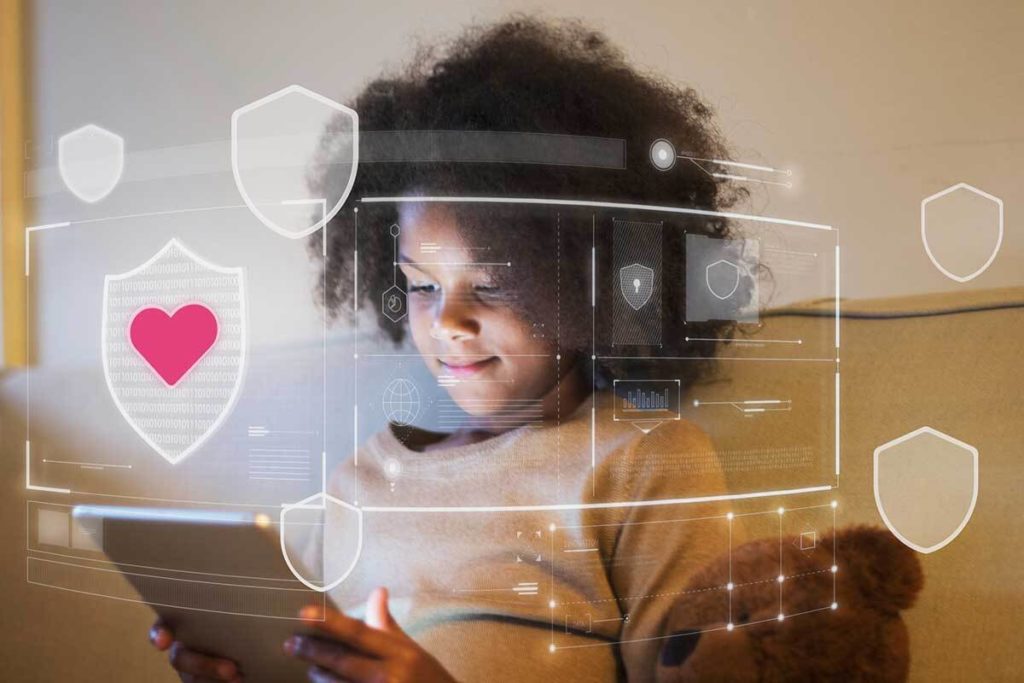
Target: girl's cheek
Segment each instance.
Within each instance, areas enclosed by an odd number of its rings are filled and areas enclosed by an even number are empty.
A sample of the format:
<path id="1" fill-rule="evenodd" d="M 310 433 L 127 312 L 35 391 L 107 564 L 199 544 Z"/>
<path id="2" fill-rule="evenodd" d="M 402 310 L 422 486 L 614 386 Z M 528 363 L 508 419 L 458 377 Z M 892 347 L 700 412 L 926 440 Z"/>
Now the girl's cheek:
<path id="1" fill-rule="evenodd" d="M 433 317 L 431 310 L 421 302 L 416 302 L 410 301 L 407 320 L 409 329 L 414 343 L 420 352 L 424 353 L 429 346 L 431 337 L 430 333 Z"/>

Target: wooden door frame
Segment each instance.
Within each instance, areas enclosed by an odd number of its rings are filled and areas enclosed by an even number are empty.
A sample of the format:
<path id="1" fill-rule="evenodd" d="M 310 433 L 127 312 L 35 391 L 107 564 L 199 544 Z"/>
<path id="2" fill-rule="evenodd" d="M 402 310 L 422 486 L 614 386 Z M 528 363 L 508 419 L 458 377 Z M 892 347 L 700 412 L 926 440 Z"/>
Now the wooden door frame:
<path id="1" fill-rule="evenodd" d="M 0 264 L 0 285 L 2 289 L 2 319 L 3 349 L 2 368 L 21 367 L 27 363 L 27 284 L 24 263 L 24 242 L 28 208 L 25 198 L 25 146 L 27 135 L 25 64 L 25 0 L 0 0 L 0 230 L 2 242 L 2 260 Z"/>

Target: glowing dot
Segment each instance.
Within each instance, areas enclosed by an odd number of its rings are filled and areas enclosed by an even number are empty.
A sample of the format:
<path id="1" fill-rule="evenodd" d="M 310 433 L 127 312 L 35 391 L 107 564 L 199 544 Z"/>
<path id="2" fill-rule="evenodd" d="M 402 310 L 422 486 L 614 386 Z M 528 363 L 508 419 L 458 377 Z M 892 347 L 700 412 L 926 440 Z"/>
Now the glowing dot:
<path id="1" fill-rule="evenodd" d="M 785 615 L 781 613 L 778 616 L 778 621 L 780 622 L 784 621 L 785 617 Z"/>
<path id="2" fill-rule="evenodd" d="M 777 582 L 781 584 L 782 583 L 783 583 L 785 579 L 784 575 L 782 575 L 780 574 L 777 578 Z"/>
<path id="3" fill-rule="evenodd" d="M 726 627 L 727 631 L 733 631 L 735 627 L 734 628 L 734 624 L 730 622 L 731 623 L 728 623 Z"/>
<path id="4" fill-rule="evenodd" d="M 835 500 L 834 499 L 831 503 L 831 507 L 834 509 L 837 508 L 838 504 L 839 503 Z"/>
<path id="5" fill-rule="evenodd" d="M 833 602 L 831 605 L 831 609 L 835 611 L 838 607 L 838 603 L 837 602 Z"/>
<path id="6" fill-rule="evenodd" d="M 780 515 L 784 514 L 785 510 L 783 507 L 779 507 L 777 510 L 778 514 Z"/>
<path id="7" fill-rule="evenodd" d="M 592 360 L 596 360 L 596 355 L 592 355 L 591 358 Z"/>
<path id="8" fill-rule="evenodd" d="M 550 532 L 554 532 L 556 530 L 556 526 L 553 522 L 551 525 L 550 523 L 549 530 Z"/>
<path id="9" fill-rule="evenodd" d="M 556 649 L 556 647 L 554 643 L 553 643 L 549 645 L 549 652 L 554 653 Z"/>
<path id="10" fill-rule="evenodd" d="M 693 402 L 694 407 L 699 407 L 700 403 L 698 399 L 697 401 L 696 398 Z"/>
<path id="11" fill-rule="evenodd" d="M 511 262 L 507 262 L 507 266 L 510 267 L 511 267 Z"/>
<path id="12" fill-rule="evenodd" d="M 833 573 L 837 573 L 838 569 L 837 565 L 832 565 L 831 568 L 831 572 Z"/>
<path id="13" fill-rule="evenodd" d="M 658 152 L 659 159 L 664 160 L 668 157 L 667 153 L 664 149 L 660 149 Z"/>
<path id="14" fill-rule="evenodd" d="M 549 608 L 554 609 L 556 605 L 555 601 L 554 600 L 550 600 L 552 601 L 549 601 Z"/>
<path id="15" fill-rule="evenodd" d="M 556 354 L 556 360 L 561 360 L 561 354 Z"/>
<path id="16" fill-rule="evenodd" d="M 734 585 L 732 582 L 728 582 L 730 583 L 727 583 L 726 587 L 728 591 L 732 591 L 734 589 Z"/>
<path id="17" fill-rule="evenodd" d="M 733 512 L 729 512 L 726 516 L 728 520 L 733 520 L 734 518 L 734 514 Z"/>
<path id="18" fill-rule="evenodd" d="M 354 353 L 353 355 L 354 359 L 358 359 L 358 353 Z"/>
<path id="19" fill-rule="evenodd" d="M 271 521 L 269 516 L 265 514 L 261 513 L 254 516 L 254 524 L 259 528 L 266 528 L 270 526 Z"/>

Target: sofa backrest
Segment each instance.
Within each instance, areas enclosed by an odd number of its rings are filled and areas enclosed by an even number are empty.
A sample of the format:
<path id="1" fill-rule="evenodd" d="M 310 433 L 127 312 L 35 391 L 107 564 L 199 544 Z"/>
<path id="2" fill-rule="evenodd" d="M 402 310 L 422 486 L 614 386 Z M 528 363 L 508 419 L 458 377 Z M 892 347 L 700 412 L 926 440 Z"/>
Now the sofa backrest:
<path id="1" fill-rule="evenodd" d="M 1019 680 L 1024 652 L 1012 647 L 1024 608 L 1024 586 L 1021 582 L 1024 534 L 1020 505 L 1024 484 L 1024 369 L 1020 356 L 1024 334 L 1024 287 L 997 290 L 842 303 L 841 329 L 841 473 L 835 497 L 840 501 L 838 524 L 883 523 L 875 502 L 873 487 L 873 456 L 875 448 L 925 425 L 975 446 L 979 453 L 979 495 L 971 520 L 953 542 L 931 554 L 920 554 L 926 585 L 916 606 L 905 614 L 911 638 L 911 680 Z M 782 327 L 791 335 L 833 313 L 833 302 L 820 302 L 771 312 L 762 333 Z M 719 390 L 724 395 L 751 395 L 764 387 L 751 363 L 721 364 Z M 800 396 L 801 386 L 775 386 L 776 393 Z M 766 420 L 766 442 L 775 439 Z"/>

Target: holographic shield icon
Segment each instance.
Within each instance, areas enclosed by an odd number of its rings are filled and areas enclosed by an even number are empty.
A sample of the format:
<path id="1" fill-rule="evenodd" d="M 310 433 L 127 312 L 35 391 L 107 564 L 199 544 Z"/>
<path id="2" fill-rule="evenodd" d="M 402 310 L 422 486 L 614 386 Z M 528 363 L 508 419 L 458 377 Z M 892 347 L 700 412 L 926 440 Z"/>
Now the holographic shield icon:
<path id="1" fill-rule="evenodd" d="M 106 276 L 104 286 L 101 351 L 105 379 L 112 398 L 126 421 L 157 453 L 174 465 L 196 450 L 224 421 L 237 399 L 243 376 L 246 352 L 246 320 L 243 269 L 216 266 L 200 258 L 173 238 L 148 261 L 125 273 Z"/>
<path id="2" fill-rule="evenodd" d="M 287 565 L 297 579 L 310 589 L 321 592 L 332 590 L 348 577 L 354 569 L 361 554 L 363 539 L 363 517 L 360 509 L 325 493 L 318 493 L 297 503 L 283 505 L 280 517 L 280 535 L 281 549 Z"/>
<path id="3" fill-rule="evenodd" d="M 124 141 L 122 137 L 94 124 L 90 124 L 63 135 L 58 142 L 58 169 L 63 182 L 72 193 L 84 202 L 95 203 L 108 196 L 121 179 L 124 167 Z"/>
<path id="4" fill-rule="evenodd" d="M 720 259 L 707 266 L 705 271 L 707 288 L 713 296 L 721 300 L 725 300 L 731 297 L 738 289 L 740 282 L 740 267 L 725 259 Z"/>
<path id="5" fill-rule="evenodd" d="M 978 452 L 976 448 L 930 427 L 922 427 L 878 447 L 874 452 L 874 493 L 877 507 L 886 527 L 907 546 L 922 553 L 930 553 L 942 548 L 954 540 L 968 523 L 977 502 L 979 482 Z"/>
<path id="6" fill-rule="evenodd" d="M 654 287 L 654 270 L 637 262 L 620 268 L 620 290 L 625 300 L 634 310 L 638 310 L 648 303 L 652 295 Z"/>
<path id="7" fill-rule="evenodd" d="M 359 144 L 358 115 L 354 110 L 298 85 L 292 85 L 238 109 L 233 113 L 231 126 L 232 168 L 237 188 L 249 209 L 265 226 L 286 237 L 297 239 L 309 235 L 330 221 L 342 207 L 354 184 L 358 162 Z"/>
<path id="8" fill-rule="evenodd" d="M 996 258 L 1004 238 L 1004 207 L 1003 200 L 968 184 L 960 182 L 922 200 L 920 214 L 922 243 L 929 260 L 945 276 L 958 283 L 965 283 L 984 273 Z"/>

